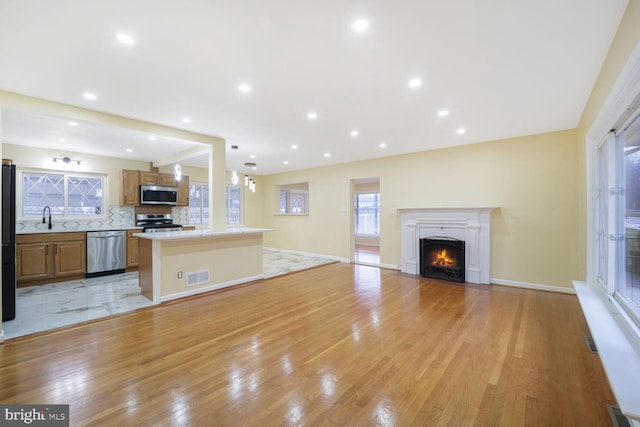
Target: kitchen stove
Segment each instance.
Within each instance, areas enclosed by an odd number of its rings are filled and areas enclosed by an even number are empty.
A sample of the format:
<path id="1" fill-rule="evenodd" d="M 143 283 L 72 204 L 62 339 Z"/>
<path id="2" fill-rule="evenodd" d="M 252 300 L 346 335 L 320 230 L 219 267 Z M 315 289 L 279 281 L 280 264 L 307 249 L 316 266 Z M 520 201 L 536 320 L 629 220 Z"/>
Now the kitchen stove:
<path id="1" fill-rule="evenodd" d="M 172 214 L 136 214 L 136 226 L 143 227 L 143 232 L 154 232 L 177 231 L 182 231 L 183 229 L 182 225 L 173 223 Z"/>

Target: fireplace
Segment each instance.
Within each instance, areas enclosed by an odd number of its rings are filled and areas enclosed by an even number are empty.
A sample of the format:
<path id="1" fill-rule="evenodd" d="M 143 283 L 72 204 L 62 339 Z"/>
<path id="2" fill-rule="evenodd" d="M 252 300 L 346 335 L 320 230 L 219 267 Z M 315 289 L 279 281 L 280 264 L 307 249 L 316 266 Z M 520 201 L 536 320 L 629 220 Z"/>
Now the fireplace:
<path id="1" fill-rule="evenodd" d="M 445 237 L 436 237 L 420 238 L 420 274 L 425 277 L 440 279 L 458 282 L 465 282 L 465 241 L 453 238 Z"/>

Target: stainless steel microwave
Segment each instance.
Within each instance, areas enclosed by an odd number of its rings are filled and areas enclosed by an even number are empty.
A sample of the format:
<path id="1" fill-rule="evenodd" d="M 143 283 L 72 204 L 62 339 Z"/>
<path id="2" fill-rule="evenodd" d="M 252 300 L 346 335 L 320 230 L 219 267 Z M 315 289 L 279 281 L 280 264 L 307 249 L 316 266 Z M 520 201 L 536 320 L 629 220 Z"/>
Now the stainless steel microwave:
<path id="1" fill-rule="evenodd" d="M 158 186 L 140 185 L 140 205 L 177 205 L 177 197 L 178 189 L 175 187 L 164 187 Z"/>

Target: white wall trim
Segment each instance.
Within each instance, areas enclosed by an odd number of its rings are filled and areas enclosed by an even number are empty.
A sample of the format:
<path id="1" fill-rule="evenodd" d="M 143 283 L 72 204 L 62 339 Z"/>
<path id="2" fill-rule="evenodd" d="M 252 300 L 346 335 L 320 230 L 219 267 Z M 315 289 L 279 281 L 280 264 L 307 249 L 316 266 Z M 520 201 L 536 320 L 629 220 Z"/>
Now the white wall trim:
<path id="1" fill-rule="evenodd" d="M 162 302 L 165 302 L 177 299 L 195 295 L 216 290 L 241 284 L 259 280 L 264 279 L 264 274 L 259 274 L 261 275 L 250 276 L 226 282 L 214 284 L 198 288 L 163 296 L 161 297 Z"/>
<path id="2" fill-rule="evenodd" d="M 507 280 L 492 278 L 491 283 L 493 284 L 505 286 L 521 288 L 537 290 L 554 292 L 570 294 L 574 294 L 576 293 L 574 289 L 570 288 L 539 284 Z"/>

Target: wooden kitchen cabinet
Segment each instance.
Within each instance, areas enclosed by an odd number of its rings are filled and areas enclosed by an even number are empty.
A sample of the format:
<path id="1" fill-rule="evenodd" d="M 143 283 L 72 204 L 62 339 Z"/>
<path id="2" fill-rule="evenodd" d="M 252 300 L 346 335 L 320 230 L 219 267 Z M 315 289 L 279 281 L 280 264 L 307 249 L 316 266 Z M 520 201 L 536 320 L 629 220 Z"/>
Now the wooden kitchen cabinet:
<path id="1" fill-rule="evenodd" d="M 139 263 L 139 238 L 134 236 L 132 234 L 141 232 L 141 230 L 127 230 L 127 268 L 131 268 L 138 267 Z"/>
<path id="2" fill-rule="evenodd" d="M 86 240 L 76 240 L 78 241 L 73 241 L 53 243 L 54 247 L 54 277 L 63 277 L 77 275 L 84 275 L 86 272 Z"/>
<path id="3" fill-rule="evenodd" d="M 158 185 L 158 173 L 152 172 L 139 171 L 139 184 L 142 185 Z"/>
<path id="4" fill-rule="evenodd" d="M 173 174 L 161 173 L 159 174 L 158 175 L 158 185 L 168 187 L 177 187 L 175 177 Z"/>
<path id="5" fill-rule="evenodd" d="M 181 182 L 180 180 L 177 185 L 178 189 L 178 201 L 177 206 L 189 206 L 189 176 L 182 176 Z"/>
<path id="6" fill-rule="evenodd" d="M 134 206 L 139 204 L 139 198 L 140 172 L 136 170 L 122 170 L 121 179 L 121 188 L 120 201 L 121 205 L 134 205 Z"/>
<path id="7" fill-rule="evenodd" d="M 30 280 L 47 279 L 52 277 L 52 269 L 49 243 L 17 243 L 16 248 L 16 279 L 18 283 L 22 281 Z"/>
<path id="8" fill-rule="evenodd" d="M 189 206 L 189 177 L 183 175 L 181 181 L 177 182 L 173 174 L 150 172 L 134 170 L 123 170 L 121 176 L 121 184 L 120 205 L 126 205 L 139 206 L 140 194 L 140 185 L 154 185 L 172 187 L 178 187 L 178 202 L 177 206 Z"/>
<path id="9" fill-rule="evenodd" d="M 86 232 L 71 232 L 67 233 L 49 233 L 16 235 L 16 276 L 18 286 L 27 286 L 44 283 L 50 283 L 75 277 L 84 277 L 86 273 Z"/>

